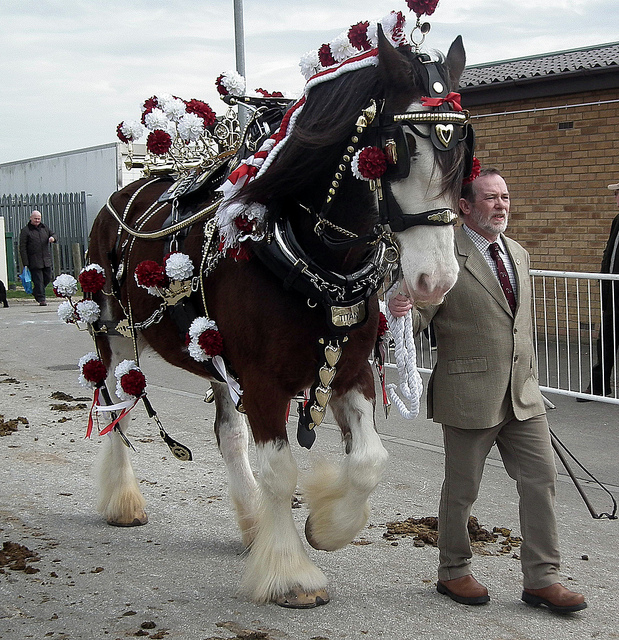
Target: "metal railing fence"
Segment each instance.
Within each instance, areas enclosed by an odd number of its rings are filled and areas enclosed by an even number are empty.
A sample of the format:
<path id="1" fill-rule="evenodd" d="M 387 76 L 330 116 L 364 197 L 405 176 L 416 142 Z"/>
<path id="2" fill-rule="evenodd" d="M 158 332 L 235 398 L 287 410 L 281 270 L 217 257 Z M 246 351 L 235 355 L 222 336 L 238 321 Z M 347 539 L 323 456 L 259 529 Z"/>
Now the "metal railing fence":
<path id="1" fill-rule="evenodd" d="M 619 299 L 619 284 L 610 287 L 608 312 L 612 318 L 612 331 L 600 332 L 602 313 L 602 282 L 619 282 L 619 275 L 558 271 L 530 270 L 533 298 L 533 327 L 540 386 L 542 391 L 615 404 L 619 404 L 619 379 L 617 353 L 619 346 L 619 335 L 617 331 L 617 319 Z M 609 372 L 605 361 L 601 361 L 603 378 L 611 377 L 607 396 L 603 397 L 589 393 L 588 389 L 597 360 L 597 345 L 598 335 L 601 342 L 602 352 L 612 350 L 612 365 Z M 416 337 L 417 359 L 419 370 L 428 373 L 432 370 L 436 357 L 431 326 Z M 387 365 L 395 368 L 393 354 L 390 348 Z"/>
<path id="2" fill-rule="evenodd" d="M 86 192 L 73 193 L 11 195 L 0 195 L 0 216 L 5 217 L 6 233 L 12 235 L 13 247 L 14 273 L 20 273 L 19 236 L 22 228 L 26 225 L 33 210 L 39 210 L 42 215 L 42 221 L 56 233 L 58 238 L 57 253 L 59 264 L 54 265 L 57 273 L 75 273 L 82 265 L 76 263 L 76 256 L 83 252 L 86 245 L 88 233 L 86 218 Z M 76 245 L 81 250 L 76 253 Z"/>

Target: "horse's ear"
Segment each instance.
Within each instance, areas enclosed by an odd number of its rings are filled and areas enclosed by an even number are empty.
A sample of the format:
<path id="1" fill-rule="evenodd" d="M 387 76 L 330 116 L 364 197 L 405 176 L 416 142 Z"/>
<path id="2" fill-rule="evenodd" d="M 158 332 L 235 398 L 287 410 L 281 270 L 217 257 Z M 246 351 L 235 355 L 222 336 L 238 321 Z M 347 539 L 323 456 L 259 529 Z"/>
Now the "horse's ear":
<path id="1" fill-rule="evenodd" d="M 459 34 L 451 45 L 446 58 L 446 65 L 449 72 L 449 77 L 452 91 L 458 88 L 461 75 L 465 67 L 466 61 L 466 56 L 461 36 Z"/>
<path id="2" fill-rule="evenodd" d="M 411 84 L 411 65 L 408 59 L 392 46 L 385 36 L 382 27 L 379 22 L 377 31 L 378 39 L 378 65 L 383 81 L 385 87 L 388 92 L 399 93 L 410 90 Z"/>

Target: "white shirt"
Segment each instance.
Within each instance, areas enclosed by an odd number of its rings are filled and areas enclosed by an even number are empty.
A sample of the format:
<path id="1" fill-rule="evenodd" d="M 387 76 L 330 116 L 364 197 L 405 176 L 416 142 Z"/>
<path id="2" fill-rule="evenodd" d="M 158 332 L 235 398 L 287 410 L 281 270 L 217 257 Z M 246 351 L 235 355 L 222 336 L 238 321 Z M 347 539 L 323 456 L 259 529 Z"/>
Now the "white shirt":
<path id="1" fill-rule="evenodd" d="M 498 281 L 498 274 L 496 264 L 490 253 L 489 246 L 493 243 L 488 240 L 467 226 L 463 225 L 464 230 L 485 259 Z M 499 251 L 507 272 L 514 293 L 517 301 L 517 284 L 514 269 L 512 263 L 500 234 L 496 241 L 499 247 Z"/>

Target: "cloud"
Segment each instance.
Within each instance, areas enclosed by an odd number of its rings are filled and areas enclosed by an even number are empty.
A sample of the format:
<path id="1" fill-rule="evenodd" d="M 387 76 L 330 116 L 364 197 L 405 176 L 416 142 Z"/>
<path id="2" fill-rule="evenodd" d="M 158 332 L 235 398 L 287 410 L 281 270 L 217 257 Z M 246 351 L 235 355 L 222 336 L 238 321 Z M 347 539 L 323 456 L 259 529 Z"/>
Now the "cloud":
<path id="1" fill-rule="evenodd" d="M 225 111 L 213 84 L 220 72 L 235 68 L 233 4 L 230 0 L 209 0 L 208 4 L 187 0 L 42 0 L 1 0 L 0 5 L 0 74 L 3 79 L 0 108 L 3 133 L 0 137 L 0 163 L 112 142 L 118 121 L 138 118 L 140 104 L 153 94 L 168 92 L 184 98 L 205 99 L 219 114 Z M 427 47 L 446 51 L 456 35 L 463 35 L 469 64 L 479 63 L 613 41 L 619 21 L 619 4 L 614 0 L 503 0 L 500 4 L 493 0 L 442 0 L 431 19 L 432 29 L 426 41 Z M 261 87 L 296 96 L 304 85 L 297 64 L 304 53 L 325 43 L 359 20 L 381 18 L 394 8 L 409 14 L 404 0 L 244 0 L 244 20 L 247 84 L 250 89 Z"/>

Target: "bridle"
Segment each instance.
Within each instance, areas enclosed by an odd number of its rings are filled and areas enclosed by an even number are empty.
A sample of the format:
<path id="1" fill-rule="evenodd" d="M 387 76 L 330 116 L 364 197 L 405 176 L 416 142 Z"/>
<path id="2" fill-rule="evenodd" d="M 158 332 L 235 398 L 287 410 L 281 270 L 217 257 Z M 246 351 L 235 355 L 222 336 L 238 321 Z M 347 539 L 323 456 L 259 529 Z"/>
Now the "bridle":
<path id="1" fill-rule="evenodd" d="M 437 225 L 454 224 L 459 216 L 450 208 L 431 209 L 413 214 L 405 214 L 393 194 L 392 184 L 408 177 L 410 170 L 410 153 L 404 126 L 418 138 L 429 139 L 438 152 L 452 151 L 458 144 L 465 143 L 464 177 L 471 173 L 475 138 L 468 111 L 462 109 L 459 102 L 460 94 L 448 92 L 436 64 L 424 53 L 416 56 L 422 63 L 428 78 L 428 97 L 422 99 L 422 103 L 430 109 L 401 113 L 383 113 L 384 102 L 379 106 L 374 99 L 362 112 L 355 124 L 355 130 L 347 145 L 335 172 L 320 211 L 312 211 L 311 207 L 301 205 L 316 216 L 315 231 L 327 245 L 343 247 L 372 241 L 387 232 L 400 232 L 417 225 Z M 354 154 L 361 146 L 362 135 L 365 143 L 369 140 L 377 147 L 384 150 L 388 160 L 387 170 L 381 178 L 370 182 L 370 189 L 378 193 L 379 224 L 370 235 L 361 237 L 337 227 L 329 219 L 329 212 Z M 338 232 L 349 238 L 335 239 L 329 230 Z M 419 126 L 429 125 L 429 133 L 424 133 Z"/>

